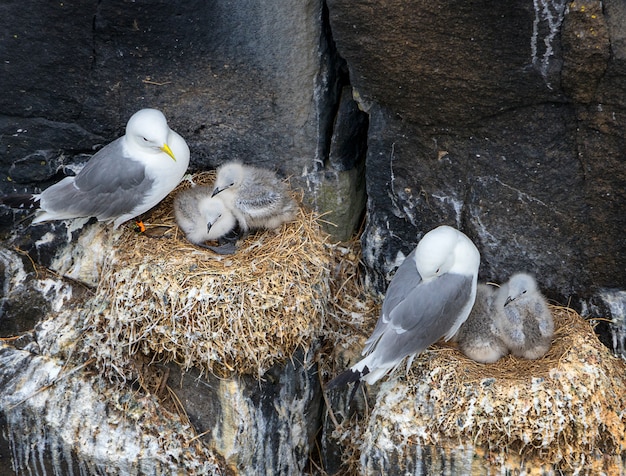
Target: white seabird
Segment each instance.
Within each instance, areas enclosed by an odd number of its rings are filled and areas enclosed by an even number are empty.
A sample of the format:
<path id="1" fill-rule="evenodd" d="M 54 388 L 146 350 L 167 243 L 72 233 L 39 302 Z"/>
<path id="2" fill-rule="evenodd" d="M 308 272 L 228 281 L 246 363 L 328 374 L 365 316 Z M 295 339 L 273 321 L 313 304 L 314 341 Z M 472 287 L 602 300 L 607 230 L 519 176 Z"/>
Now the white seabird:
<path id="1" fill-rule="evenodd" d="M 478 284 L 475 302 L 468 318 L 460 327 L 454 338 L 462 352 L 472 360 L 482 363 L 491 363 L 495 362 L 508 353 L 508 348 L 500 337 L 500 333 L 495 323 L 497 310 L 494 304 L 496 288 L 485 284 Z M 502 308 L 499 312 L 503 312 Z"/>
<path id="2" fill-rule="evenodd" d="M 235 217 L 218 196 L 211 196 L 214 187 L 199 185 L 179 192 L 174 199 L 173 205 L 176 222 L 191 243 L 205 247 L 205 242 L 218 240 L 225 237 L 236 229 L 237 221 Z"/>
<path id="3" fill-rule="evenodd" d="M 405 358 L 410 357 L 409 365 L 415 356 L 440 339 L 449 340 L 467 318 L 475 301 L 480 254 L 470 239 L 458 230 L 448 226 L 440 226 L 426 234 L 397 270 L 387 290 L 378 322 L 362 353 L 367 356 L 327 384 L 329 388 L 363 380 L 371 385 L 400 365 Z"/>
<path id="4" fill-rule="evenodd" d="M 259 229 L 274 229 L 279 227 L 284 223 L 291 221 L 296 217 L 297 205 L 291 196 L 287 185 L 270 170 L 245 165 L 237 161 L 232 161 L 218 167 L 214 188 L 213 196 L 219 195 L 222 200 L 231 210 L 236 217 L 243 232 Z"/>
<path id="5" fill-rule="evenodd" d="M 165 117 L 160 111 L 153 109 L 142 109 L 134 114 L 128 121 L 125 135 L 110 143 L 94 154 L 81 171 L 75 177 L 67 177 L 38 194 L 30 195 L 31 205 L 40 208 L 32 223 L 86 217 L 95 217 L 100 221 L 113 223 L 115 228 L 152 208 L 168 195 L 180 182 L 188 167 L 190 154 L 188 146 L 183 138 L 169 128 Z"/>
<path id="6" fill-rule="evenodd" d="M 494 305 L 503 311 L 495 314 L 497 327 L 504 342 L 513 355 L 533 360 L 542 357 L 550 348 L 554 331 L 554 325 L 553 318 L 545 298 L 538 289 L 536 281 L 531 275 L 524 273 L 518 273 L 510 277 L 509 281 L 502 285 L 496 294 Z"/>

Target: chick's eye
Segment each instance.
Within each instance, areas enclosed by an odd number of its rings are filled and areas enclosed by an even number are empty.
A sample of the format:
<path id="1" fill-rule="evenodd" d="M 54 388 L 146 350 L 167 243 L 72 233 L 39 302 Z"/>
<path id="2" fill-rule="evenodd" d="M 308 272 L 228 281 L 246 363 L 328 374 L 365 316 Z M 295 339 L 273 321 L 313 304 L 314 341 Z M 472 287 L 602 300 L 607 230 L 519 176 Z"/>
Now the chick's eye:
<path id="1" fill-rule="evenodd" d="M 144 137 L 143 136 L 143 140 L 146 142 L 148 142 L 148 139 Z"/>

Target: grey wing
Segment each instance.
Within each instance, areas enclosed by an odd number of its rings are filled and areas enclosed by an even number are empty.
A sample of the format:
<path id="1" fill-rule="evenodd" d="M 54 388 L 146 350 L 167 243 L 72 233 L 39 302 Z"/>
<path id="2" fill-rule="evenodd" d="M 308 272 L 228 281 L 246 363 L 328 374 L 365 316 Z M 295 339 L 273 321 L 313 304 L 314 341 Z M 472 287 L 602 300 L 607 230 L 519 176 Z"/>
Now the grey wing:
<path id="1" fill-rule="evenodd" d="M 415 250 L 413 250 L 405 259 L 395 273 L 387 289 L 384 299 L 380 317 L 372 334 L 366 342 L 363 354 L 368 353 L 373 347 L 388 325 L 390 312 L 412 292 L 421 282 L 421 278 L 415 264 Z"/>
<path id="2" fill-rule="evenodd" d="M 41 196 L 46 210 L 53 211 L 61 210 L 66 213 L 71 213 L 77 216 L 94 216 L 102 220 L 111 219 L 130 212 L 138 205 L 142 203 L 152 184 L 152 180 L 146 178 L 143 164 L 124 156 L 120 138 L 106 146 L 95 154 L 72 181 L 63 181 L 45 190 Z"/>
<path id="3" fill-rule="evenodd" d="M 520 327 L 523 323 L 522 316 L 520 310 L 520 304 L 515 301 L 504 307 L 504 314 L 508 320 L 510 324 Z"/>
<path id="4" fill-rule="evenodd" d="M 423 283 L 390 313 L 391 320 L 377 344 L 375 366 L 382 366 L 389 363 L 395 363 L 410 355 L 422 351 L 445 335 L 452 327 L 461 313 L 466 307 L 471 296 L 472 277 L 454 274 L 447 274 L 427 283 Z"/>
<path id="5" fill-rule="evenodd" d="M 538 324 L 539 330 L 542 336 L 549 336 L 551 337 L 554 332 L 554 324 L 552 316 L 549 310 L 545 314 L 541 314 Z"/>
<path id="6" fill-rule="evenodd" d="M 463 310 L 467 306 L 471 296 L 472 284 L 472 277 L 458 274 L 445 274 L 431 281 L 423 282 L 390 312 L 391 324 L 398 333 L 414 330 L 424 330 L 428 335 L 437 336 L 435 340 L 437 340 L 447 333 L 454 324 Z"/>
<path id="7" fill-rule="evenodd" d="M 277 189 L 269 187 L 264 184 L 259 184 L 255 183 L 248 186 L 237 195 L 236 205 L 239 209 L 253 217 L 260 217 L 272 214 L 282 209 L 282 204 L 285 196 L 282 192 L 282 189 Z"/>
<path id="8" fill-rule="evenodd" d="M 507 345 L 515 346 L 519 346 L 523 345 L 525 340 L 524 327 L 524 323 L 517 303 L 511 303 L 505 307 L 499 317 L 501 320 L 500 327 L 502 338 L 506 341 Z"/>
<path id="9" fill-rule="evenodd" d="M 389 316 L 390 312 L 400 303 L 405 300 L 408 295 L 412 293 L 415 288 L 421 283 L 422 279 L 416 267 L 415 258 L 415 250 L 413 250 L 405 259 L 397 270 L 386 292 L 382 309 L 383 314 Z"/>
<path id="10" fill-rule="evenodd" d="M 129 190 L 137 190 L 145 180 L 145 172 L 144 165 L 125 155 L 123 149 L 123 138 L 119 138 L 97 152 L 75 178 L 75 184 L 84 193 L 109 195 Z"/>

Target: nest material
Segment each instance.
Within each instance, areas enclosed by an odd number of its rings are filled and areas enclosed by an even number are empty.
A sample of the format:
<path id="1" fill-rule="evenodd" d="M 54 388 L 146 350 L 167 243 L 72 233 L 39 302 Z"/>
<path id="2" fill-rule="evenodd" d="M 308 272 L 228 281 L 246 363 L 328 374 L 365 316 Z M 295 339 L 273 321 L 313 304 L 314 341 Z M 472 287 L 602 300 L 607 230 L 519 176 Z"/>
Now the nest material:
<path id="1" fill-rule="evenodd" d="M 479 364 L 469 359 L 451 346 L 435 346 L 416 359 L 409 373 L 381 392 L 368 426 L 370 432 L 375 427 L 386 428 L 395 446 L 413 455 L 415 445 L 433 445 L 450 448 L 469 442 L 486 452 L 492 463 L 502 466 L 518 468 L 522 460 L 526 468 L 557 467 L 561 469 L 582 468 L 606 471 L 619 466 L 626 446 L 626 362 L 613 356 L 597 338 L 588 322 L 571 309 L 551 306 L 555 321 L 556 332 L 551 349 L 542 359 L 526 360 L 508 356 L 493 364 Z"/>
<path id="2" fill-rule="evenodd" d="M 556 328 L 551 349 L 539 360 L 526 360 L 509 355 L 492 364 L 477 363 L 463 355 L 453 343 L 437 343 L 417 357 L 407 374 L 403 365 L 380 385 L 366 388 L 371 397 L 366 400 L 365 418 L 354 413 L 339 422 L 343 409 L 329 409 L 336 428 L 331 439 L 343 446 L 344 474 L 361 474 L 363 457 L 368 461 L 378 455 L 389 461 L 414 461 L 417 449 L 438 448 L 432 455 L 448 455 L 449 460 L 440 463 L 445 467 L 462 456 L 460 446 L 472 444 L 481 474 L 490 465 L 494 471 L 523 469 L 529 474 L 538 474 L 551 467 L 568 472 L 581 470 L 593 474 L 620 474 L 623 470 L 622 456 L 626 451 L 626 362 L 616 357 L 599 341 L 590 324 L 570 308 L 550 305 Z M 322 363 L 330 378 L 359 359 L 364 340 L 371 333 L 380 312 L 380 300 L 364 292 L 358 276 L 359 249 L 356 241 L 339 259 L 331 284 L 338 299 L 329 313 L 326 332 L 331 348 Z"/>
<path id="3" fill-rule="evenodd" d="M 149 215 L 143 217 L 147 228 L 145 234 L 138 234 L 125 230 L 117 243 L 114 255 L 104 270 L 95 301 L 108 303 L 108 311 L 104 310 L 93 325 L 103 334 L 104 344 L 111 352 L 98 352 L 109 357 L 106 365 L 119 367 L 119 348 L 127 349 L 131 355 L 141 352 L 162 361 L 175 361 L 185 369 L 195 366 L 220 376 L 226 376 L 234 372 L 262 376 L 269 367 L 290 357 L 298 346 L 308 347 L 321 330 L 329 293 L 330 255 L 327 244 L 327 236 L 321 231 L 314 213 L 300 209 L 296 220 L 276 230 L 256 233 L 239 242 L 237 251 L 234 255 L 222 256 L 189 243 L 175 225 L 172 209 L 173 196 L 179 191 L 192 185 L 184 180 L 176 190 Z M 195 183 L 209 183 L 214 177 L 214 173 L 203 173 L 194 177 Z"/>

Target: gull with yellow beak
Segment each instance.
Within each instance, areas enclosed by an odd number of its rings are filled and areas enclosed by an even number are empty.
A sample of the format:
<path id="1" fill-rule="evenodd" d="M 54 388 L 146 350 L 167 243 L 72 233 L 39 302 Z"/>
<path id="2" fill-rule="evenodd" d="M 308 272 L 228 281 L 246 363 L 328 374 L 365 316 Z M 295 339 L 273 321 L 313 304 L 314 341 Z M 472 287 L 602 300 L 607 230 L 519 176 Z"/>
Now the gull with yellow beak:
<path id="1" fill-rule="evenodd" d="M 113 224 L 116 229 L 123 223 L 149 210 L 166 197 L 180 182 L 188 167 L 190 152 L 184 138 L 169 128 L 164 114 L 155 109 L 141 109 L 128 120 L 125 135 L 106 145 L 93 156 L 76 176 L 65 178 L 38 194 L 29 195 L 30 202 L 28 206 L 39 208 L 32 223 L 86 217 L 94 217 L 101 221 Z M 5 196 L 0 202 L 13 205 L 17 202 Z"/>
<path id="2" fill-rule="evenodd" d="M 332 389 L 354 382 L 364 381 L 373 384 L 402 364 L 406 358 L 409 367 L 414 358 L 429 346 L 442 338 L 449 341 L 468 317 L 475 301 L 477 289 L 477 278 L 480 261 L 479 251 L 469 238 L 457 229 L 444 225 L 436 228 L 425 234 L 416 247 L 406 258 L 397 270 L 387 290 L 382 306 L 382 311 L 372 334 L 366 342 L 362 353 L 365 357 L 329 382 L 325 388 Z"/>

